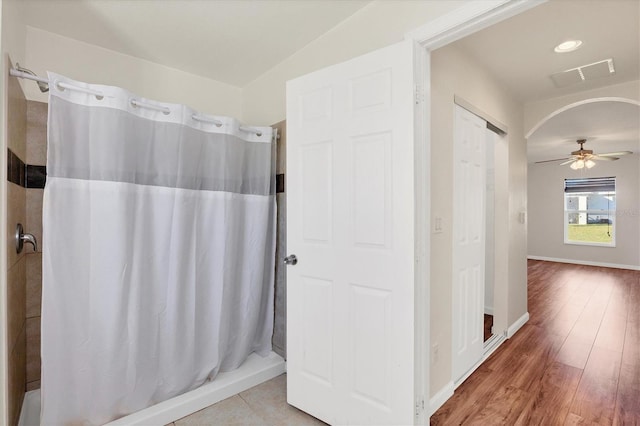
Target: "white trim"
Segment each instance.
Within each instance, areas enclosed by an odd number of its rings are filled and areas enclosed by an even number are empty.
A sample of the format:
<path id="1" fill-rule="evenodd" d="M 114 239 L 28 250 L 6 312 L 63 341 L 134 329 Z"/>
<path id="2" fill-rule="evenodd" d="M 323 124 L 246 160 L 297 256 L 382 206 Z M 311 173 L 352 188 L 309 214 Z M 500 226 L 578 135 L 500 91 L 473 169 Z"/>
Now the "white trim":
<path id="1" fill-rule="evenodd" d="M 592 103 L 601 102 L 617 102 L 626 103 L 638 106 L 640 106 L 640 102 L 636 100 L 629 99 L 620 97 L 597 97 L 599 98 L 594 98 L 583 100 L 569 104 L 556 110 L 548 115 L 542 119 L 525 135 L 525 139 L 529 139 L 544 123 L 559 114 L 569 110 L 576 107 Z"/>
<path id="2" fill-rule="evenodd" d="M 172 422 L 226 398 L 279 375 L 286 366 L 277 354 L 272 353 L 265 358 L 252 354 L 246 362 L 237 370 L 225 373 L 220 373 L 215 380 L 199 388 L 114 421 L 106 425 L 131 425 L 168 424 Z M 41 393 L 38 389 L 27 392 L 24 396 L 18 426 L 32 426 L 40 423 Z M 230 386 L 226 390 L 224 386 Z"/>
<path id="3" fill-rule="evenodd" d="M 531 260 L 537 260 L 572 264 L 602 267 L 621 269 L 636 270 L 640 270 L 640 265 L 632 265 L 618 264 L 602 262 L 596 262 L 583 260 L 569 259 L 547 257 L 531 255 L 530 254 L 527 258 Z"/>
<path id="4" fill-rule="evenodd" d="M 546 2 L 548 0 L 486 0 L 470 2 L 405 34 L 405 39 L 414 40 L 430 50 L 436 49 L 478 31 L 530 9 Z"/>
<path id="5" fill-rule="evenodd" d="M 494 352 L 506 341 L 505 335 L 506 333 L 501 334 L 495 334 L 486 342 L 487 344 L 483 351 L 483 355 L 481 359 L 461 377 L 458 381 L 454 382 L 454 389 L 456 389 L 480 367 L 489 357 Z"/>
<path id="6" fill-rule="evenodd" d="M 614 209 L 589 209 L 567 210 L 567 197 L 577 193 L 566 192 L 566 188 L 565 186 L 563 201 L 564 210 L 563 239 L 565 245 L 589 246 L 609 248 L 616 248 L 616 233 L 617 215 L 616 217 L 617 208 L 614 201 Z M 584 214 L 585 220 L 587 219 L 589 215 L 601 215 L 610 217 L 613 216 L 613 220 L 610 224 L 611 242 L 597 242 L 573 240 L 569 240 L 569 214 Z M 607 192 L 616 194 L 617 181 L 615 177 L 613 177 L 614 185 L 614 191 L 607 191 Z M 588 193 L 592 193 L 595 191 L 586 191 L 581 194 Z"/>
<path id="7" fill-rule="evenodd" d="M 504 333 L 492 336 L 488 341 L 488 345 L 484 350 L 482 359 L 476 364 L 456 383 L 452 381 L 448 383 L 429 400 L 429 417 L 435 413 L 441 406 L 445 404 L 450 397 L 454 395 L 454 390 L 459 386 L 470 376 L 477 370 L 477 368 L 485 362 L 506 340 Z"/>
<path id="8" fill-rule="evenodd" d="M 494 314 L 494 308 L 491 306 L 484 305 L 484 314 L 491 315 L 493 316 Z"/>
<path id="9" fill-rule="evenodd" d="M 17 426 L 30 426 L 39 425 L 40 421 L 41 401 L 41 396 L 40 389 L 37 389 L 26 392 L 23 398 L 23 402 Z"/>
<path id="10" fill-rule="evenodd" d="M 266 357 L 262 357 L 253 353 L 238 369 L 225 373 L 221 373 L 212 381 L 194 390 L 108 423 L 104 426 L 113 426 L 126 425 L 130 426 L 161 425 L 168 424 L 220 401 L 280 375 L 285 372 L 285 364 L 282 358 L 273 352 Z"/>
<path id="11" fill-rule="evenodd" d="M 422 48 L 414 42 L 414 77 L 416 101 L 414 105 L 414 199 L 415 219 L 414 227 L 415 231 L 414 308 L 415 322 L 414 339 L 415 343 L 414 386 L 414 392 L 423 401 L 425 395 L 429 395 L 430 371 L 430 277 L 430 256 L 431 234 L 430 230 L 431 216 L 431 170 L 430 146 L 428 142 L 430 103 L 424 101 L 425 93 L 429 93 L 430 81 L 426 78 L 429 65 L 424 55 L 421 54 Z M 429 417 L 423 408 L 416 411 L 415 424 L 424 425 L 429 424 Z"/>
<path id="12" fill-rule="evenodd" d="M 529 318 L 529 314 L 530 313 L 526 312 L 522 316 L 511 325 L 509 327 L 505 336 L 509 339 L 515 335 L 518 330 L 528 322 Z"/>
<path id="13" fill-rule="evenodd" d="M 428 415 L 429 417 L 435 413 L 441 406 L 445 404 L 448 399 L 453 396 L 455 387 L 453 381 L 450 381 L 432 397 L 429 400 Z"/>
<path id="14" fill-rule="evenodd" d="M 454 383 L 454 389 L 456 389 L 470 376 L 476 371 L 485 360 L 484 354 L 483 357 L 475 364 L 465 373 L 456 381 Z"/>
<path id="15" fill-rule="evenodd" d="M 615 241 L 608 243 L 587 242 L 568 240 L 565 234 L 564 244 L 566 245 L 587 246 L 597 247 L 612 248 L 616 248 L 616 246 Z M 615 240 L 615 236 L 614 239 Z"/>

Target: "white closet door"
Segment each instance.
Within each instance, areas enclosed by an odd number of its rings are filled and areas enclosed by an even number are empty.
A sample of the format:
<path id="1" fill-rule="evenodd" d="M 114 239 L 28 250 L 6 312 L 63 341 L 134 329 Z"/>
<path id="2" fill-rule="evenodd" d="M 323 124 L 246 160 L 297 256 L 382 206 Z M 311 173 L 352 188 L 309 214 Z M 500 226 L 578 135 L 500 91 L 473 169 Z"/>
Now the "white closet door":
<path id="1" fill-rule="evenodd" d="M 486 147 L 486 121 L 456 105 L 455 110 L 454 143 L 453 272 L 453 379 L 456 383 L 482 358 L 484 341 L 483 335 L 484 293 L 485 267 L 485 239 Z"/>
<path id="2" fill-rule="evenodd" d="M 287 311 L 288 399 L 289 403 L 330 424 L 414 424 L 414 224 L 413 47 L 410 42 L 403 42 L 290 81 L 287 86 L 287 245 L 289 253 L 297 255 L 298 263 L 287 267 Z"/>

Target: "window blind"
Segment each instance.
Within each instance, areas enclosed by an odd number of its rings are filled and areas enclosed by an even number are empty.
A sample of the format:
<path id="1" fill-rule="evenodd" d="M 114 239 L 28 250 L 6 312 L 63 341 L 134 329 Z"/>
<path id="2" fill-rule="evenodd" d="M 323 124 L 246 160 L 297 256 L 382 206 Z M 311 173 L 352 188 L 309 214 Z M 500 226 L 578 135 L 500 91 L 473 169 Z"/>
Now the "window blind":
<path id="1" fill-rule="evenodd" d="M 615 191 L 615 177 L 599 177 L 597 178 L 565 179 L 565 183 L 564 192 L 567 193 L 596 192 L 608 192 Z"/>

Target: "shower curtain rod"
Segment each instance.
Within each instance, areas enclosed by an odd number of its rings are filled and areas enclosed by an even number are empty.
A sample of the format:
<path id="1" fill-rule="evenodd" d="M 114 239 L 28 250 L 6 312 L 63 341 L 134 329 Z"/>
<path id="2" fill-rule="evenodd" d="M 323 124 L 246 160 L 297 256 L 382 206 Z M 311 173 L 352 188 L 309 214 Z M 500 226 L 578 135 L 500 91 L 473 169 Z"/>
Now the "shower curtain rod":
<path id="1" fill-rule="evenodd" d="M 32 75 L 22 71 L 12 68 L 10 70 L 10 75 L 18 78 L 22 78 L 32 80 L 34 81 L 48 84 L 49 83 L 48 79 L 39 77 L 35 75 Z"/>
<path id="2" fill-rule="evenodd" d="M 49 80 L 45 78 L 39 77 L 14 68 L 10 68 L 9 74 L 14 77 L 27 79 L 42 83 L 49 84 Z M 144 107 L 160 111 L 167 114 L 170 112 L 167 108 L 145 103 L 134 99 L 131 99 L 131 105 L 139 107 Z M 77 90 L 97 96 L 102 96 L 101 93 L 93 90 L 72 86 L 62 83 L 58 83 L 61 87 L 73 90 Z M 224 123 L 217 120 L 204 117 L 194 114 L 191 118 L 197 121 L 212 123 L 219 127 Z M 247 126 L 239 126 L 240 130 L 250 133 L 255 133 L 258 137 L 262 136 L 262 131 L 256 128 Z"/>

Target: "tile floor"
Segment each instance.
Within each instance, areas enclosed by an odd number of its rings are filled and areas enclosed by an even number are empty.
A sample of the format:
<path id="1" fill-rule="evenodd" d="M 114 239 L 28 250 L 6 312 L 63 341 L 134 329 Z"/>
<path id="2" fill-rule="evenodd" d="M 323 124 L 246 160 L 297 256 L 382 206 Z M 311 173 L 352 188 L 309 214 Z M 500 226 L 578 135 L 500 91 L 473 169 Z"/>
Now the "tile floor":
<path id="1" fill-rule="evenodd" d="M 324 425 L 326 424 L 286 403 L 286 374 L 277 377 L 190 415 L 174 422 L 168 426 L 174 426 L 245 425 L 268 426 L 293 425 L 297 426 L 316 425 Z"/>

